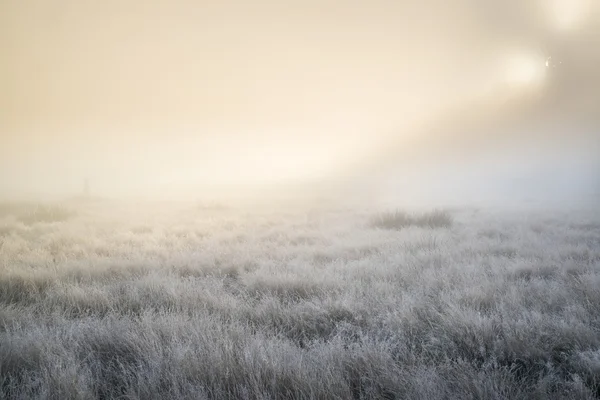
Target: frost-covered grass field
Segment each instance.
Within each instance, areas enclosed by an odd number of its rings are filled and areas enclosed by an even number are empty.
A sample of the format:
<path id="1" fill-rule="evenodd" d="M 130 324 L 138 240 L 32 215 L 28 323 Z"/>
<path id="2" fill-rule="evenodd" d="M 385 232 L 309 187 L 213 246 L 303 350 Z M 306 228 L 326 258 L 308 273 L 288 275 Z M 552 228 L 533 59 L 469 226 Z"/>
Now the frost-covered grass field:
<path id="1" fill-rule="evenodd" d="M 319 206 L 245 208 L 177 203 L 95 203 L 32 206 L 24 204 L 0 204 L 0 399 L 452 399 L 571 399 L 600 397 L 600 215 L 593 210 L 553 211 L 478 209 L 454 209 L 424 213 L 404 210 L 381 214 L 374 210 Z"/>

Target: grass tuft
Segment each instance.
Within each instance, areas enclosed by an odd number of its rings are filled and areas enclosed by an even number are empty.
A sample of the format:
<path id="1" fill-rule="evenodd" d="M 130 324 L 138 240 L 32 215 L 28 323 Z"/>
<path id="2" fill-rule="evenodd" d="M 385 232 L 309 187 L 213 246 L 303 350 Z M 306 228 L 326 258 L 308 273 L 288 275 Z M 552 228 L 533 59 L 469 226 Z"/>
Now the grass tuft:
<path id="1" fill-rule="evenodd" d="M 46 223 L 63 222 L 69 220 L 74 216 L 74 212 L 64 206 L 53 204 L 21 203 L 4 203 L 0 205 L 0 216 L 14 215 L 16 219 L 26 225 L 32 225 L 38 223 Z"/>
<path id="2" fill-rule="evenodd" d="M 447 228 L 451 227 L 453 223 L 453 219 L 450 213 L 444 210 L 436 210 L 429 212 L 417 214 L 410 214 L 401 210 L 381 212 L 370 219 L 370 227 L 393 230 L 400 230 L 411 226 L 415 226 L 425 228 Z"/>

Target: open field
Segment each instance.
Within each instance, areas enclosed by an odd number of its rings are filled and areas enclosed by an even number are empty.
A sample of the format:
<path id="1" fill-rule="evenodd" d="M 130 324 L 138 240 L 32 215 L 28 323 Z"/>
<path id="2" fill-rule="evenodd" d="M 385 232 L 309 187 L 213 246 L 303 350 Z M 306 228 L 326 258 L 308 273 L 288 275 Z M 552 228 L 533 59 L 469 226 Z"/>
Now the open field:
<path id="1" fill-rule="evenodd" d="M 0 204 L 0 399 L 377 399 L 591 399 L 600 397 L 600 214 L 597 210 L 547 211 L 457 208 L 428 214 L 410 211 L 379 214 L 374 210 L 321 206 L 289 206 L 247 209 L 218 205 L 98 202 L 35 207 L 22 204 Z"/>

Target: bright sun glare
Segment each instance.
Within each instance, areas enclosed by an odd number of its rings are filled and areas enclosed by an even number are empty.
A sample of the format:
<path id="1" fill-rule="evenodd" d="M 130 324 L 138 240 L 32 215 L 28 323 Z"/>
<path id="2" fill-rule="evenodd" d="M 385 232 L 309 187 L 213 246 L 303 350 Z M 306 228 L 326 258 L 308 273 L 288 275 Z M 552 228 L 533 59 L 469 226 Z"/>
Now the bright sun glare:
<path id="1" fill-rule="evenodd" d="M 545 72 L 545 67 L 546 65 L 544 59 L 536 56 L 535 54 L 519 53 L 520 54 L 513 54 L 507 58 L 504 71 L 506 82 L 512 85 L 525 86 L 537 85 L 543 82 Z"/>

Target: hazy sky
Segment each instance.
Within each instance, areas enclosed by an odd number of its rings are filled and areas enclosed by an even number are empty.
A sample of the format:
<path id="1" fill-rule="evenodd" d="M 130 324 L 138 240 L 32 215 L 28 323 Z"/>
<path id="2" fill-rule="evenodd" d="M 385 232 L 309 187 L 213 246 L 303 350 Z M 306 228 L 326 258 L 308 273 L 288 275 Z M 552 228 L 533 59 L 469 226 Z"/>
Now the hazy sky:
<path id="1" fill-rule="evenodd" d="M 0 11 L 0 189 L 6 193 L 77 193 L 88 176 L 97 192 L 124 193 L 208 182 L 265 183 L 334 176 L 385 150 L 392 143 L 400 146 L 424 126 L 440 118 L 467 104 L 494 103 L 494 98 L 524 98 L 551 86 L 545 62 L 551 55 L 563 75 L 557 84 L 588 97 L 587 106 L 596 102 L 590 87 L 598 87 L 600 43 L 598 9 L 596 0 L 408 0 L 208 1 L 75 0 L 1 0 Z"/>

